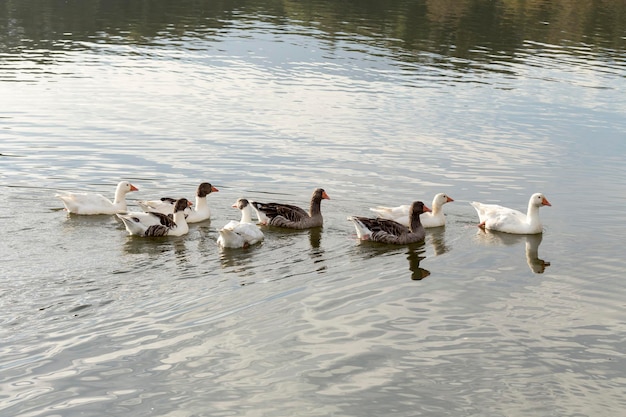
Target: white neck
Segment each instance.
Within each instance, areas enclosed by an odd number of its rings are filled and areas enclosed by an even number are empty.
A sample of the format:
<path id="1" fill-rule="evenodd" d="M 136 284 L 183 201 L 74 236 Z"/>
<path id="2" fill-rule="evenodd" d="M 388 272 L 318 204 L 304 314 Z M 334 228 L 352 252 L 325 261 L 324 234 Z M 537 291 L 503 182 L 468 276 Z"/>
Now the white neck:
<path id="1" fill-rule="evenodd" d="M 188 230 L 188 224 L 187 224 L 184 211 L 178 211 L 173 214 L 173 219 L 177 226 L 178 231 L 179 230 Z"/>
<path id="2" fill-rule="evenodd" d="M 441 207 L 436 201 L 438 200 L 435 198 L 432 203 L 431 210 L 432 208 L 432 215 L 435 215 L 439 213 L 441 209 Z"/>
<path id="3" fill-rule="evenodd" d="M 240 223 L 252 223 L 252 211 L 250 205 L 248 205 L 241 210 L 241 218 Z"/>
<path id="4" fill-rule="evenodd" d="M 206 195 L 205 197 L 202 197 L 196 196 L 195 202 L 195 206 L 194 210 L 196 211 L 200 211 L 201 209 L 205 209 L 208 207 Z"/>
<path id="5" fill-rule="evenodd" d="M 532 226 L 533 225 L 540 225 L 539 212 L 539 207 L 536 205 L 531 201 L 528 206 L 527 215 L 527 223 Z"/>
<path id="6" fill-rule="evenodd" d="M 124 187 L 118 187 L 116 190 L 113 204 L 127 204 L 125 203 L 125 199 L 126 191 L 122 188 Z"/>

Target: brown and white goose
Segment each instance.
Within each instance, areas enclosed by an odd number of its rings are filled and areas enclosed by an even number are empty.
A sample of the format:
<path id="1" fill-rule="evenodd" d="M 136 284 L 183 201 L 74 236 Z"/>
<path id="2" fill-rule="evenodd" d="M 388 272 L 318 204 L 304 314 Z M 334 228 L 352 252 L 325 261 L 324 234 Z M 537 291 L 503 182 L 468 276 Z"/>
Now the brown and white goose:
<path id="1" fill-rule="evenodd" d="M 174 212 L 172 217 L 161 213 L 138 213 L 116 214 L 123 222 L 129 234 L 145 237 L 180 236 L 187 234 L 189 230 L 185 217 L 184 210 L 193 204 L 186 199 L 182 198 L 177 200 L 174 206 Z"/>
<path id="2" fill-rule="evenodd" d="M 389 244 L 399 244 L 401 245 L 415 243 L 423 241 L 425 237 L 425 231 L 420 220 L 420 214 L 432 211 L 420 201 L 412 202 L 409 212 L 410 225 L 407 227 L 393 220 L 377 218 L 369 218 L 356 216 L 348 217 L 354 224 L 356 229 L 357 235 L 360 240 L 377 242 Z"/>
<path id="3" fill-rule="evenodd" d="M 210 219 L 211 215 L 211 212 L 207 203 L 207 196 L 213 192 L 218 192 L 219 190 L 207 182 L 202 182 L 197 189 L 195 203 L 195 208 L 186 212 L 187 216 L 186 219 L 187 223 L 195 223 Z M 172 214 L 174 211 L 174 207 L 176 199 L 168 197 L 161 197 L 163 198 L 152 200 L 143 200 L 136 203 L 146 212 L 157 212 L 165 214 Z"/>
<path id="4" fill-rule="evenodd" d="M 311 199 L 309 213 L 301 208 L 293 205 L 276 203 L 269 203 L 251 202 L 254 209 L 261 224 L 284 228 L 299 229 L 305 229 L 323 226 L 323 218 L 321 212 L 321 203 L 322 199 L 331 199 L 323 189 L 319 188 L 313 192 Z"/>
<path id="5" fill-rule="evenodd" d="M 224 226 L 219 232 L 220 236 L 218 237 L 217 244 L 222 247 L 229 248 L 246 248 L 264 239 L 264 234 L 257 225 L 252 222 L 252 209 L 248 200 L 244 198 L 239 198 L 232 207 L 241 210 L 241 221 L 231 221 Z"/>

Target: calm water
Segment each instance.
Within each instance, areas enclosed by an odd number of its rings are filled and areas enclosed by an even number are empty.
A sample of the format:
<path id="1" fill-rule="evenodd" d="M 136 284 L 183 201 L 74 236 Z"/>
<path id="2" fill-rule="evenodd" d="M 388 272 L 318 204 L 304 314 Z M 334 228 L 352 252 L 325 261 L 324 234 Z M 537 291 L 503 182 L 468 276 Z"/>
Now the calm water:
<path id="1" fill-rule="evenodd" d="M 374 1 L 223 1 L 49 1 L 0 1 L 0 220 L 2 228 L 0 290 L 0 416 L 608 416 L 621 414 L 626 406 L 626 302 L 624 244 L 626 236 L 626 6 L 623 1 L 583 2 L 398 1 L 384 6 Z M 192 226 L 188 236 L 153 240 L 128 237 L 120 221 L 111 216 L 68 216 L 54 195 L 58 190 L 95 191 L 111 196 L 119 179 L 130 179 L 141 191 L 129 194 L 131 210 L 135 200 L 170 195 L 191 197 L 199 182 L 209 181 L 221 190 L 209 197 L 214 219 Z M 332 199 L 323 203 L 324 229 L 298 232 L 267 230 L 264 244 L 245 250 L 219 250 L 217 229 L 240 214 L 229 206 L 239 197 L 307 204 L 313 188 L 323 186 Z M 346 215 L 367 214 L 369 207 L 430 200 L 437 192 L 446 192 L 456 200 L 446 206 L 447 227 L 428 230 L 426 244 L 400 248 L 358 243 Z M 479 232 L 471 201 L 495 202 L 525 210 L 530 193 L 543 191 L 554 206 L 540 209 L 545 231 L 542 236 L 526 237 Z"/>

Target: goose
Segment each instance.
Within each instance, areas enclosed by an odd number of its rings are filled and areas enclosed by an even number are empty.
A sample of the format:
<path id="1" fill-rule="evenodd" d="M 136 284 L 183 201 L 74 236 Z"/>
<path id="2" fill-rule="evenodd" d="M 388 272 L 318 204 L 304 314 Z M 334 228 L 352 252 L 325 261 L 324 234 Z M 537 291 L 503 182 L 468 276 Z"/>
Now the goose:
<path id="1" fill-rule="evenodd" d="M 208 182 L 203 182 L 198 186 L 196 194 L 195 207 L 194 209 L 186 211 L 186 223 L 195 223 L 210 219 L 211 212 L 207 203 L 207 197 L 210 193 L 220 191 Z M 145 212 L 157 212 L 165 214 L 172 214 L 174 210 L 174 205 L 177 200 L 169 197 L 162 197 L 164 198 L 153 200 L 144 200 L 136 202 Z"/>
<path id="2" fill-rule="evenodd" d="M 185 217 L 184 210 L 193 204 L 186 199 L 182 198 L 177 200 L 174 206 L 174 212 L 172 217 L 161 213 L 138 213 L 116 214 L 123 221 L 127 231 L 131 235 L 136 235 L 146 237 L 177 236 L 181 236 L 187 234 L 189 230 Z"/>
<path id="3" fill-rule="evenodd" d="M 450 197 L 443 193 L 437 193 L 432 200 L 432 211 L 424 213 L 419 217 L 424 228 L 430 228 L 444 226 L 445 224 L 445 217 L 442 208 L 444 204 L 455 201 Z M 369 209 L 376 213 L 381 218 L 393 220 L 408 227 L 409 225 L 409 213 L 410 205 L 399 205 L 401 206 L 393 207 L 380 206 Z"/>
<path id="4" fill-rule="evenodd" d="M 130 211 L 123 213 L 119 213 L 128 217 L 132 217 L 135 221 L 140 223 L 147 227 L 154 225 L 160 225 L 169 226 L 176 222 L 174 220 L 173 214 L 165 214 L 157 212 L 145 212 Z M 189 205 L 186 209 L 183 209 L 186 217 L 190 210 L 190 206 Z M 190 205 L 193 203 L 189 203 Z"/>
<path id="5" fill-rule="evenodd" d="M 411 204 L 410 209 L 410 216 L 411 222 L 409 228 L 393 220 L 378 218 L 370 218 L 355 216 L 348 217 L 348 219 L 354 223 L 358 238 L 364 241 L 370 241 L 391 244 L 408 244 L 420 242 L 425 239 L 425 231 L 421 223 L 420 214 L 432 211 L 420 201 L 416 201 Z"/>
<path id="6" fill-rule="evenodd" d="M 543 206 L 552 206 L 542 193 L 535 193 L 530 197 L 526 214 L 516 210 L 493 204 L 484 204 L 477 202 L 470 202 L 478 214 L 480 223 L 478 226 L 486 229 L 515 234 L 535 234 L 542 233 L 543 227 L 539 217 L 539 208 Z"/>
<path id="7" fill-rule="evenodd" d="M 227 248 L 246 248 L 263 240 L 264 236 L 263 232 L 252 221 L 252 208 L 248 200 L 244 198 L 239 198 L 231 207 L 238 208 L 241 212 L 241 219 L 239 222 L 233 220 L 226 224 L 223 228 L 219 230 L 219 235 L 217 242 L 219 246 Z"/>
<path id="8" fill-rule="evenodd" d="M 323 226 L 323 218 L 321 212 L 321 199 L 331 199 L 326 192 L 321 188 L 317 188 L 313 193 L 311 199 L 309 213 L 299 207 L 292 205 L 276 203 L 269 203 L 251 202 L 254 209 L 261 224 L 279 227 L 295 229 L 304 229 Z"/>
<path id="9" fill-rule="evenodd" d="M 117 184 L 113 203 L 107 198 L 100 194 L 90 193 L 74 193 L 68 192 L 54 195 L 61 199 L 65 207 L 65 210 L 72 214 L 86 215 L 113 214 L 127 212 L 126 193 L 139 190 L 134 185 L 127 181 L 122 181 Z"/>

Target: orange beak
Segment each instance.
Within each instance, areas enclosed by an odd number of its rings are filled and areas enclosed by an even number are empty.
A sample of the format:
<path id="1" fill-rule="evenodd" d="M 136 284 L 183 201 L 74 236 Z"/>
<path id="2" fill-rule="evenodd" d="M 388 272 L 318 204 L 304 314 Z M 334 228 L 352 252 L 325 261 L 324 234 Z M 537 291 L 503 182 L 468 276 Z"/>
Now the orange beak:
<path id="1" fill-rule="evenodd" d="M 432 210 L 425 205 L 423 207 L 423 212 L 432 212 Z"/>
<path id="2" fill-rule="evenodd" d="M 230 207 L 234 208 L 238 208 L 236 204 L 234 204 Z"/>
<path id="3" fill-rule="evenodd" d="M 213 192 L 217 192 L 220 191 L 216 188 L 212 186 L 211 187 L 211 191 Z"/>
<path id="4" fill-rule="evenodd" d="M 188 207 L 191 207 L 193 204 L 191 201 L 188 201 Z"/>
<path id="5" fill-rule="evenodd" d="M 542 205 L 551 206 L 550 202 L 544 197 L 542 201 Z"/>
<path id="6" fill-rule="evenodd" d="M 447 202 L 452 202 L 455 200 L 449 197 L 447 197 Z"/>
<path id="7" fill-rule="evenodd" d="M 138 188 L 137 188 L 133 185 L 131 183 L 130 187 L 130 191 L 138 191 Z"/>
<path id="8" fill-rule="evenodd" d="M 322 194 L 322 199 L 329 199 L 330 201 L 330 198 L 326 192 L 324 190 Z"/>

